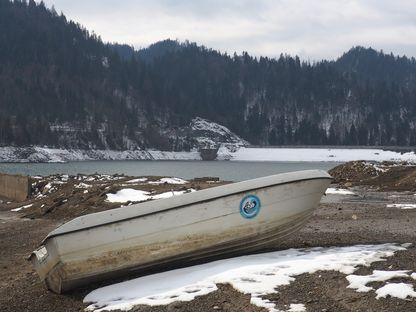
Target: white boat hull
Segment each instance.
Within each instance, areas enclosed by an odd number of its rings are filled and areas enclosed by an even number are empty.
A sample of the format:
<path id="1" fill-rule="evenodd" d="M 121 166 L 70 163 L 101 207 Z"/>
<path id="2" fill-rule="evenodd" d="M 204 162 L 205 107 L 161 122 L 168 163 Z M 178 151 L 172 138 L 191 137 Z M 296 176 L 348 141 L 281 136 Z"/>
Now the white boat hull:
<path id="1" fill-rule="evenodd" d="M 182 197 L 184 204 L 157 211 L 150 210 L 138 216 L 132 216 L 122 219 L 111 220 L 111 210 L 104 212 L 108 215 L 93 214 L 88 216 L 106 217 L 104 222 L 88 224 L 88 220 L 77 220 L 79 224 L 62 232 L 52 233 L 46 238 L 42 247 L 33 253 L 31 259 L 40 277 L 52 291 L 59 293 L 87 283 L 119 275 L 134 270 L 142 270 L 157 266 L 170 265 L 187 261 L 251 252 L 266 247 L 299 229 L 309 219 L 331 181 L 329 175 L 318 170 L 315 176 L 309 178 L 289 180 L 284 182 L 234 193 L 234 186 L 229 185 L 232 194 L 222 195 L 228 186 L 223 186 L 193 193 L 191 202 L 187 202 L 186 194 L 177 196 L 174 201 L 178 202 Z M 258 198 L 258 211 L 252 210 L 254 215 L 245 215 L 246 210 L 241 210 L 242 200 L 249 194 L 248 202 L 255 206 Z M 203 199 L 205 195 L 216 194 L 215 189 L 219 189 L 220 196 L 195 202 L 196 194 L 200 192 Z M 153 201 L 152 207 L 158 203 L 163 206 L 171 199 Z"/>

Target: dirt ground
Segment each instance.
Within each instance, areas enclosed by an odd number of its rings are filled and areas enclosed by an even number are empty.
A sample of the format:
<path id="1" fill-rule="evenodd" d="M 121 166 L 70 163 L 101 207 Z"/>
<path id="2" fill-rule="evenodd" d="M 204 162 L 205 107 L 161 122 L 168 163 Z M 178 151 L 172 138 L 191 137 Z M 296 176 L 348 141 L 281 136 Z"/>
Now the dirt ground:
<path id="1" fill-rule="evenodd" d="M 140 177 L 136 177 L 121 175 L 110 175 L 102 174 L 70 176 L 60 174 L 43 177 L 31 177 L 31 186 L 32 190 L 31 195 L 25 202 L 9 202 L 5 200 L 0 201 L 0 210 L 5 210 L 18 209 L 20 217 L 32 219 L 39 218 L 56 220 L 62 222 L 68 221 L 76 217 L 83 215 L 110 209 L 120 207 L 120 203 L 107 202 L 107 194 L 114 193 L 122 189 L 134 189 L 147 192 L 152 195 L 160 194 L 166 192 L 177 191 L 190 192 L 225 184 L 230 182 L 221 181 L 217 178 L 209 177 L 198 178 L 191 180 L 173 179 L 172 183 L 164 182 L 163 177 L 154 176 Z M 123 202 L 122 205 L 127 206 L 136 202 Z"/>
<path id="2" fill-rule="evenodd" d="M 413 163 L 400 162 L 402 163 L 390 162 L 378 162 L 356 161 L 352 161 L 340 165 L 328 171 L 334 179 L 334 183 L 349 187 L 354 186 L 365 186 L 380 191 L 416 191 L 416 165 Z"/>
<path id="3" fill-rule="evenodd" d="M 416 209 L 406 210 L 385 207 L 387 203 L 414 203 L 416 199 L 412 192 L 377 192 L 358 186 L 354 190 L 358 196 L 341 196 L 335 195 L 325 196 L 312 218 L 300 232 L 275 246 L 273 250 L 319 246 L 340 246 L 358 244 L 368 244 L 394 242 L 415 244 L 404 251 L 400 251 L 385 261 L 373 263 L 370 267 L 362 267 L 355 274 L 369 274 L 373 269 L 396 270 L 410 270 L 416 273 Z M 85 307 L 82 300 L 86 294 L 97 287 L 96 285 L 64 295 L 57 295 L 47 291 L 42 284 L 26 258 L 45 236 L 71 214 L 61 212 L 49 215 L 33 214 L 34 210 L 30 210 L 31 214 L 10 212 L 10 204 L 2 204 L 0 210 L 0 311 L 82 311 Z M 294 282 L 287 286 L 281 287 L 267 298 L 277 303 L 277 308 L 287 311 L 289 303 L 304 303 L 308 311 L 416 311 L 416 298 L 405 300 L 390 298 L 375 299 L 375 292 L 361 293 L 346 288 L 347 281 L 343 273 L 327 271 L 298 276 Z M 220 285 L 218 290 L 189 302 L 176 302 L 166 306 L 138 306 L 132 310 L 137 312 L 172 311 L 267 311 L 250 304 L 250 296 L 239 293 L 229 285 Z M 416 280 L 407 279 L 405 283 L 411 283 L 416 289 Z"/>

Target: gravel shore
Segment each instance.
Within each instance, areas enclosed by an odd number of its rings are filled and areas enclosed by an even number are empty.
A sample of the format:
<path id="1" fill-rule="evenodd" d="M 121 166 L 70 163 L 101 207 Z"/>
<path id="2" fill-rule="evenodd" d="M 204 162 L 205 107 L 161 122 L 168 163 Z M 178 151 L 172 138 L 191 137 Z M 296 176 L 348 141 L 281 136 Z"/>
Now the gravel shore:
<path id="1" fill-rule="evenodd" d="M 405 251 L 400 251 L 385 261 L 375 262 L 369 267 L 361 267 L 356 274 L 370 274 L 373 269 L 394 270 L 410 270 L 416 273 L 416 209 L 406 210 L 394 207 L 387 207 L 387 204 L 402 203 L 415 203 L 416 197 L 411 192 L 375 192 L 360 186 L 352 189 L 356 195 L 331 195 L 325 196 L 312 218 L 300 232 L 275 246 L 272 250 L 277 250 L 318 246 L 345 246 L 359 244 L 392 243 L 414 243 Z M 15 212 L 11 212 L 9 205 L 1 205 L 0 213 L 0 311 L 79 311 L 85 308 L 82 300 L 86 294 L 97 287 L 96 285 L 64 295 L 56 295 L 46 290 L 31 266 L 25 259 L 46 235 L 69 216 L 66 214 L 56 213 L 55 217 L 47 217 L 40 215 L 31 218 Z M 277 303 L 277 308 L 287 312 L 289 303 L 303 303 L 308 311 L 416 311 L 416 298 L 403 300 L 391 297 L 376 299 L 374 292 L 360 293 L 346 287 L 348 283 L 344 274 L 332 271 L 327 271 L 298 276 L 294 282 L 287 286 L 281 287 L 267 298 Z M 176 302 L 166 306 L 137 306 L 132 311 L 267 311 L 262 308 L 250 304 L 250 296 L 238 293 L 230 285 L 220 285 L 218 290 L 189 302 Z M 411 284 L 416 288 L 416 280 L 405 280 Z"/>

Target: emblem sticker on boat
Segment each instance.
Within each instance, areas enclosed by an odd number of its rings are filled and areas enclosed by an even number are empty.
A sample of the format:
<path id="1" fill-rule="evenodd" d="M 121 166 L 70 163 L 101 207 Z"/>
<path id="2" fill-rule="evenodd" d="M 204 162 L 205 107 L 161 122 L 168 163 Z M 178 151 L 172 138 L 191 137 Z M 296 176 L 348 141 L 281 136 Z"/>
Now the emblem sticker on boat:
<path id="1" fill-rule="evenodd" d="M 257 196 L 253 195 L 246 195 L 242 200 L 240 204 L 240 214 L 245 218 L 253 218 L 259 213 L 261 204 L 260 200 Z"/>

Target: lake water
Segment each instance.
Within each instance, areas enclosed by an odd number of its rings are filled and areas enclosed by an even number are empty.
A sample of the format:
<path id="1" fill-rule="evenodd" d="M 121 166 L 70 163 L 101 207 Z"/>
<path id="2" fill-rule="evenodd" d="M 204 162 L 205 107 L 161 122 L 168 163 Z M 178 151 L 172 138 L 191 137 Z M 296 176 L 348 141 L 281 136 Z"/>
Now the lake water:
<path id="1" fill-rule="evenodd" d="M 237 181 L 291 171 L 310 169 L 316 169 L 329 170 L 340 163 L 334 162 L 269 162 L 227 161 L 156 161 L 133 160 L 129 161 L 85 161 L 62 163 L 0 163 L 0 172 L 29 175 L 47 175 L 59 173 L 74 175 L 79 173 L 90 174 L 95 173 L 118 174 L 124 174 L 134 176 L 150 175 L 163 176 L 172 176 L 181 177 L 187 179 L 206 176 L 214 177 L 218 177 L 223 180 Z"/>

